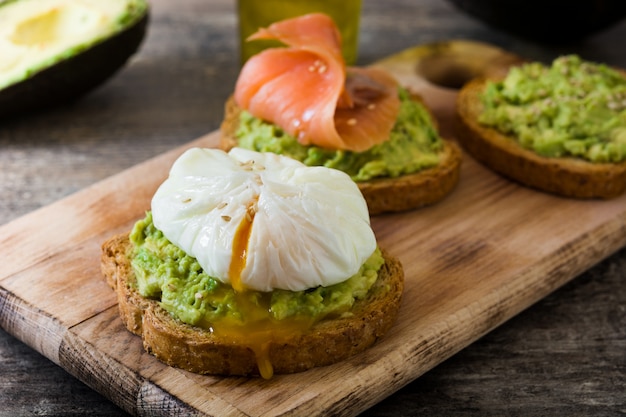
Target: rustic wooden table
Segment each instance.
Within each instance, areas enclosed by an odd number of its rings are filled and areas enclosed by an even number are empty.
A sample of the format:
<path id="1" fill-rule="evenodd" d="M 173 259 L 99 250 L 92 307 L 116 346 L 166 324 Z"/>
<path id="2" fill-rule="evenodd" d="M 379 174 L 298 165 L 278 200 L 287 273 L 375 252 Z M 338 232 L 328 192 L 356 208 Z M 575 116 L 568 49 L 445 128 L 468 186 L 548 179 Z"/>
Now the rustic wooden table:
<path id="1" fill-rule="evenodd" d="M 0 225 L 149 158 L 218 128 L 221 119 L 223 102 L 233 88 L 239 66 L 233 0 L 186 0 L 182 2 L 152 0 L 152 17 L 148 35 L 141 50 L 118 75 L 100 89 L 72 105 L 0 123 Z M 364 413 L 368 416 L 415 415 L 481 416 L 502 415 L 624 415 L 626 411 L 626 252 L 623 249 Z M 364 0 L 359 63 L 366 64 L 414 45 L 448 39 L 472 39 L 491 43 L 532 59 L 549 60 L 557 54 L 575 52 L 585 57 L 626 68 L 626 21 L 582 41 L 566 46 L 544 46 L 492 29 L 455 9 L 449 3 L 435 0 Z M 39 415 L 65 415 L 120 416 L 125 414 L 112 403 L 21 342 L 0 329 L 0 416 Z"/>

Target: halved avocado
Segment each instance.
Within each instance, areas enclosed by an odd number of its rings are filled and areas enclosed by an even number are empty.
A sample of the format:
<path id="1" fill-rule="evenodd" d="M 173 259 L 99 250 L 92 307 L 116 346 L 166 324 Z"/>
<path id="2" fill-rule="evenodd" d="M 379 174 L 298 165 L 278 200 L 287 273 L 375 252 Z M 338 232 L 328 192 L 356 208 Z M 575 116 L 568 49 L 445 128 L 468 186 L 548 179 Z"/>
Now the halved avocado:
<path id="1" fill-rule="evenodd" d="M 147 0 L 0 0 L 0 118 L 62 104 L 82 96 L 101 84 L 117 72 L 138 49 L 145 35 L 149 16 Z"/>

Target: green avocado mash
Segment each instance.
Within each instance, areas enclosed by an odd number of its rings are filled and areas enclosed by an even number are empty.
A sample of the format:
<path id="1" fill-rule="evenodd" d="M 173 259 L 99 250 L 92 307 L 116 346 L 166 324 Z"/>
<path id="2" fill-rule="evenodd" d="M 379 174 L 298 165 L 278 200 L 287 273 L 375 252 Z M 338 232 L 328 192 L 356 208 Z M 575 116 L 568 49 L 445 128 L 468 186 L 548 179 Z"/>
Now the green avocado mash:
<path id="1" fill-rule="evenodd" d="M 503 81 L 489 83 L 482 96 L 484 111 L 480 119 L 481 123 L 516 138 L 522 146 L 546 157 L 576 157 L 593 162 L 620 162 L 626 160 L 626 76 L 605 65 L 588 62 L 575 55 L 569 55 L 555 59 L 550 67 L 536 62 L 513 68 Z"/>
<path id="2" fill-rule="evenodd" d="M 309 166 L 324 166 L 344 171 L 355 181 L 365 181 L 379 177 L 396 177 L 436 166 L 439 161 L 439 152 L 444 146 L 429 114 L 423 106 L 411 99 L 409 93 L 404 89 L 399 89 L 401 104 L 399 115 L 390 135 L 390 139 L 363 152 L 356 152 L 326 149 L 314 146 L 303 146 L 296 139 L 275 125 L 256 118 L 246 111 L 241 112 L 239 129 L 236 133 L 239 147 L 262 152 L 270 152 L 286 155 Z"/>
<path id="3" fill-rule="evenodd" d="M 378 271 L 385 262 L 378 248 L 355 275 L 343 282 L 329 287 L 320 287 L 298 292 L 278 290 L 268 293 L 249 291 L 237 294 L 231 287 L 204 273 L 196 259 L 186 254 L 166 239 L 160 231 L 156 229 L 152 222 L 152 215 L 149 211 L 144 218 L 136 223 L 130 235 L 130 240 L 134 248 L 131 262 L 136 278 L 137 291 L 144 297 L 159 300 L 162 307 L 183 322 L 209 329 L 214 322 L 224 319 L 240 323 L 256 320 L 274 319 L 279 320 L 301 316 L 315 321 L 328 316 L 338 316 L 348 312 L 356 300 L 364 298 L 378 277 Z M 263 312 L 264 317 L 246 317 L 245 312 L 257 314 Z M 242 307 L 241 303 L 261 307 L 252 309 Z"/>

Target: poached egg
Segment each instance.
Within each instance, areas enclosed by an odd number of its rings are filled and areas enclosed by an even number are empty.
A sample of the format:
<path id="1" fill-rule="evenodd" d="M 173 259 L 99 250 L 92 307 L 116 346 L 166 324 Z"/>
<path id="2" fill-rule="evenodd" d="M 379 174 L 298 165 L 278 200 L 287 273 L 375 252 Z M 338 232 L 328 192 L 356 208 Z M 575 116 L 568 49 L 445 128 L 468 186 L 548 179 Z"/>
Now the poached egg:
<path id="1" fill-rule="evenodd" d="M 248 289 L 266 292 L 276 289 L 295 291 L 336 284 L 352 277 L 378 246 L 371 227 L 367 205 L 357 185 L 344 172 L 324 167 L 309 167 L 291 158 L 271 153 L 262 153 L 236 148 L 227 153 L 217 149 L 193 148 L 183 153 L 172 166 L 169 175 L 156 192 L 151 203 L 154 224 L 168 240 L 196 259 L 206 273 L 240 291 Z"/>

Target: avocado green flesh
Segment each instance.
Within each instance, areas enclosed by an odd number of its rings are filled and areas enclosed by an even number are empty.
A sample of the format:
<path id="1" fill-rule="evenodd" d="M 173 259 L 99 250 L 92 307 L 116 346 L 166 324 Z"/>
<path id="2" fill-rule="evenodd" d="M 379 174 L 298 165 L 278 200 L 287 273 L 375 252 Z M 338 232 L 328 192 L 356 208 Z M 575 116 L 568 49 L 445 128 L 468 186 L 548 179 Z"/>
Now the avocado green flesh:
<path id="1" fill-rule="evenodd" d="M 0 4 L 0 56 L 4 57 L 0 63 L 0 89 L 25 79 L 41 70 L 82 52 L 105 39 L 125 29 L 140 19 L 147 12 L 147 4 L 142 0 L 78 1 L 74 0 L 56 1 L 14 0 Z"/>
<path id="2" fill-rule="evenodd" d="M 484 109 L 479 119 L 480 123 L 515 138 L 523 147 L 546 157 L 574 157 L 596 163 L 617 163 L 626 160 L 626 76 L 608 66 L 583 60 L 575 54 L 556 58 L 550 66 L 535 62 L 512 68 L 503 81 L 488 83 L 481 97 Z"/>
<path id="3" fill-rule="evenodd" d="M 130 240 L 134 248 L 131 263 L 136 279 L 136 288 L 141 295 L 148 298 L 159 300 L 162 307 L 184 323 L 209 329 L 217 322 L 225 320 L 229 322 L 242 324 L 270 319 L 281 320 L 288 318 L 304 318 L 310 321 L 316 321 L 329 316 L 333 317 L 347 314 L 357 300 L 364 298 L 378 277 L 378 272 L 384 262 L 380 250 L 376 250 L 355 275 L 340 283 L 329 287 L 320 287 L 298 292 L 283 290 L 275 290 L 271 292 L 246 291 L 237 294 L 232 287 L 205 273 L 196 260 L 168 241 L 159 230 L 153 226 L 151 211 L 144 218 L 136 223 L 130 235 Z M 250 317 L 246 312 L 257 315 L 262 312 L 261 316 Z M 245 306 L 251 304 L 260 307 L 252 309 Z"/>
<path id="4" fill-rule="evenodd" d="M 53 2 L 49 0 L 12 0 L 7 2 L 0 2 L 0 54 L 3 58 L 0 62 L 0 119 L 62 104 L 82 96 L 101 84 L 117 72 L 138 49 L 145 35 L 149 17 L 148 3 L 144 0 L 81 1 L 63 0 Z"/>
<path id="5" fill-rule="evenodd" d="M 386 177 L 394 178 L 403 175 L 413 173 L 435 166 L 439 163 L 440 152 L 443 148 L 443 143 L 429 114 L 422 104 L 410 99 L 409 93 L 404 89 L 398 89 L 401 102 L 400 111 L 388 140 L 363 152 L 354 152 L 301 145 L 294 137 L 284 132 L 280 127 L 257 118 L 246 111 L 241 111 L 240 124 L 236 134 L 238 146 L 260 152 L 271 152 L 285 155 L 300 161 L 309 166 L 323 166 L 340 170 L 347 173 L 354 181 L 367 181 L 375 178 Z"/>

